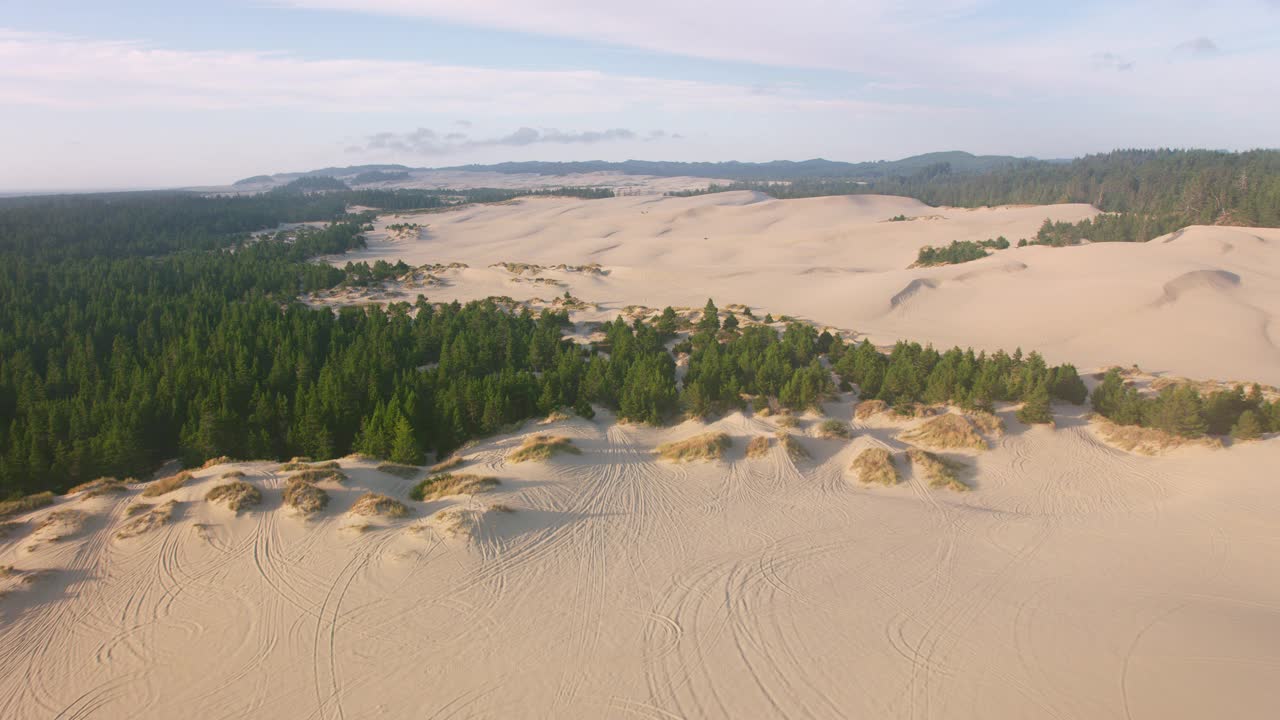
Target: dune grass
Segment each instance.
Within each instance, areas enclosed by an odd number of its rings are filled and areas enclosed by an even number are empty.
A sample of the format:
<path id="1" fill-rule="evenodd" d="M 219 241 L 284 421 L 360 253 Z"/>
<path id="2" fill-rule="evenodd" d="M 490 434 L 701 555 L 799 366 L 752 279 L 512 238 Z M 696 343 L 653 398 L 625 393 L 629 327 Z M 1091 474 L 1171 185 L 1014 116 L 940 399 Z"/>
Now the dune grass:
<path id="1" fill-rule="evenodd" d="M 148 511 L 152 506 L 151 504 L 138 502 L 132 502 L 126 509 L 124 514 L 128 517 L 134 517 L 140 513 Z"/>
<path id="2" fill-rule="evenodd" d="M 889 486 L 899 483 L 899 475 L 893 455 L 888 449 L 879 447 L 871 447 L 863 450 L 853 461 L 850 467 L 857 473 L 860 481 L 864 483 L 877 483 Z"/>
<path id="3" fill-rule="evenodd" d="M 237 479 L 245 477 L 245 472 L 238 470 L 233 470 L 224 473 L 220 476 L 222 480 L 223 479 Z"/>
<path id="4" fill-rule="evenodd" d="M 224 504 L 231 510 L 238 513 L 244 508 L 256 505 L 261 502 L 262 496 L 258 488 L 246 482 L 239 480 L 235 480 L 212 488 L 205 496 L 207 501 Z"/>
<path id="5" fill-rule="evenodd" d="M 329 503 L 329 494 L 322 489 L 307 481 L 290 478 L 285 488 L 283 495 L 284 504 L 304 514 L 314 513 L 324 509 Z"/>
<path id="6" fill-rule="evenodd" d="M 508 459 L 514 463 L 529 461 L 543 461 L 561 453 L 580 455 L 582 451 L 573 445 L 570 439 L 566 437 L 543 435 L 535 435 L 526 439 L 523 444 L 509 455 Z"/>
<path id="7" fill-rule="evenodd" d="M 912 448 L 907 451 L 908 457 L 914 467 L 923 472 L 931 487 L 938 488 L 948 488 L 962 493 L 971 489 L 968 485 L 960 481 L 959 472 L 965 467 L 961 464 L 917 448 Z"/>
<path id="8" fill-rule="evenodd" d="M 207 469 L 216 465 L 236 462 L 233 459 L 224 455 L 222 456 L 214 457 L 207 460 L 201 465 L 201 469 Z"/>
<path id="9" fill-rule="evenodd" d="M 784 449 L 789 457 L 793 460 L 807 459 L 811 456 L 808 451 L 795 437 L 788 433 L 779 431 L 776 435 L 780 446 Z"/>
<path id="10" fill-rule="evenodd" d="M 928 420 L 917 427 L 899 434 L 899 439 L 912 443 L 938 449 L 962 449 L 985 450 L 989 448 L 987 441 L 977 431 L 971 422 L 961 415 L 950 413 Z"/>
<path id="11" fill-rule="evenodd" d="M 407 507 L 399 501 L 384 495 L 372 492 L 367 492 L 358 498 L 348 512 L 353 515 L 364 516 L 375 516 L 395 518 L 405 517 L 409 511 Z"/>
<path id="12" fill-rule="evenodd" d="M 0 519 L 7 518 L 23 514 L 52 504 L 54 500 L 53 492 L 45 492 L 34 494 L 13 500 L 0 502 Z"/>
<path id="13" fill-rule="evenodd" d="M 545 425 L 563 421 L 570 420 L 573 416 L 562 410 L 553 410 L 544 419 L 540 421 L 540 424 Z"/>
<path id="14" fill-rule="evenodd" d="M 79 484 L 68 490 L 66 495 L 81 495 L 83 499 L 88 499 L 113 492 L 121 492 L 126 490 L 126 482 L 113 477 L 101 477 L 94 480 Z"/>
<path id="15" fill-rule="evenodd" d="M 1121 449 L 1145 455 L 1155 455 L 1187 445 L 1194 444 L 1214 448 L 1224 447 L 1220 439 L 1209 436 L 1194 439 L 1180 436 L 1155 428 L 1132 425 L 1120 425 L 1095 413 L 1090 420 L 1108 443 Z"/>
<path id="16" fill-rule="evenodd" d="M 756 436 L 749 441 L 746 450 L 746 458 L 757 458 L 765 456 L 769 452 L 770 446 L 770 439 L 766 436 Z"/>
<path id="17" fill-rule="evenodd" d="M 411 499 L 418 501 L 429 501 L 453 495 L 472 495 L 487 491 L 500 484 L 496 478 L 480 476 L 471 474 L 456 474 L 444 473 L 431 476 L 420 482 L 411 489 L 410 494 Z"/>
<path id="18" fill-rule="evenodd" d="M 853 435 L 850 427 L 847 423 L 834 419 L 827 419 L 820 424 L 817 431 L 819 436 L 828 439 L 848 439 Z"/>
<path id="19" fill-rule="evenodd" d="M 195 477 L 189 472 L 183 471 L 174 475 L 151 482 L 141 493 L 143 497 L 157 497 L 174 491 L 183 486 Z"/>
<path id="20" fill-rule="evenodd" d="M 1006 428 L 1004 420 L 993 413 L 982 411 L 969 411 L 964 414 L 980 431 L 986 434 L 999 437 L 1004 435 Z"/>
<path id="21" fill-rule="evenodd" d="M 464 463 L 465 459 L 460 455 L 453 455 L 440 461 L 429 467 L 429 472 L 434 473 L 440 473 L 458 466 Z"/>
<path id="22" fill-rule="evenodd" d="M 53 529 L 54 533 L 46 533 L 42 539 L 46 541 L 55 542 L 75 534 L 81 528 L 89 516 L 80 510 L 67 509 L 57 509 L 44 516 L 36 526 L 37 531 Z"/>
<path id="23" fill-rule="evenodd" d="M 855 418 L 859 420 L 865 420 L 877 414 L 884 412 L 888 409 L 888 405 L 883 400 L 875 399 L 871 399 L 860 402 L 855 409 Z"/>
<path id="24" fill-rule="evenodd" d="M 732 442 L 729 436 L 722 432 L 709 432 L 678 441 L 663 443 L 654 450 L 662 459 L 679 462 L 702 460 L 716 460 L 722 458 L 725 450 L 731 446 Z"/>
<path id="25" fill-rule="evenodd" d="M 794 415 L 786 414 L 784 415 L 778 415 L 774 421 L 776 425 L 782 428 L 794 428 L 798 426 L 798 420 Z"/>
<path id="26" fill-rule="evenodd" d="M 314 483 L 329 481 L 329 480 L 340 483 L 345 482 L 349 477 L 340 471 L 332 469 L 315 469 L 310 468 L 296 473 L 287 478 L 289 482 L 297 481 L 301 482 Z"/>
<path id="27" fill-rule="evenodd" d="M 152 506 L 145 512 L 134 517 L 119 528 L 116 533 L 116 537 L 120 539 L 126 539 L 147 533 L 168 523 L 172 520 L 178 505 L 176 500 L 171 499 L 165 502 Z"/>
<path id="28" fill-rule="evenodd" d="M 378 465 L 376 469 L 381 472 L 389 474 L 406 479 L 411 479 L 417 476 L 421 472 L 421 468 L 416 466 L 403 464 L 386 462 Z"/>

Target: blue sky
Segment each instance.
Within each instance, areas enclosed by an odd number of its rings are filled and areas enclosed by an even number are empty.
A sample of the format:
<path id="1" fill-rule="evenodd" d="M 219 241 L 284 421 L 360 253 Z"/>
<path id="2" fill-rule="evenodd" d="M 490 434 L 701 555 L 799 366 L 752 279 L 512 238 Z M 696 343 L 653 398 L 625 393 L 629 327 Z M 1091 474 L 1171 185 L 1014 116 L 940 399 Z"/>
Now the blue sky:
<path id="1" fill-rule="evenodd" d="M 215 2 L 0 0 L 0 97 L 5 131 L 0 136 L 0 190 L 141 187 L 223 183 L 251 174 L 375 162 L 431 166 L 527 159 L 887 159 L 936 150 L 1065 157 L 1122 147 L 1187 146 L 1239 149 L 1280 146 L 1280 0 L 1222 0 L 1213 6 L 1180 0 L 1016 4 L 997 0 L 788 0 L 651 0 L 641 4 L 590 0 L 226 0 Z"/>

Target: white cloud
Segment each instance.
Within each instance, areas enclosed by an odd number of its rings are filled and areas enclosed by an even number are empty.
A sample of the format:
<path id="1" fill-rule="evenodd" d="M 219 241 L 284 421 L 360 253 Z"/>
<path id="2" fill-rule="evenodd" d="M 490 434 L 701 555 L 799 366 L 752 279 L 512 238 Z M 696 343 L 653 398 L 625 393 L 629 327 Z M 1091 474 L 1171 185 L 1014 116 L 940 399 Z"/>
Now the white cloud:
<path id="1" fill-rule="evenodd" d="M 901 105 L 809 96 L 790 89 L 761 93 L 751 86 L 610 74 L 590 70 L 542 71 L 485 68 L 406 61 L 350 59 L 326 60 L 305 59 L 282 53 L 239 51 L 184 51 L 159 48 L 135 42 L 114 42 L 0 30 L 0 103 L 71 109 L 83 108 L 230 109 L 294 108 L 337 112 L 415 112 L 483 114 L 585 114 L 618 113 L 659 106 L 667 110 L 828 108 L 880 112 L 928 110 L 918 105 Z"/>
<path id="2" fill-rule="evenodd" d="M 529 127 L 522 127 L 508 134 L 485 138 L 472 138 L 461 132 L 441 134 L 429 128 L 420 128 L 406 133 L 380 132 L 368 136 L 363 145 L 349 147 L 348 152 L 429 155 L 441 155 L 483 148 L 502 147 L 516 148 L 542 144 L 567 145 L 588 145 L 600 143 L 635 141 L 654 141 L 669 137 L 665 131 L 653 130 L 645 137 L 630 129 L 614 128 L 604 130 L 568 131 L 555 128 L 536 129 Z"/>

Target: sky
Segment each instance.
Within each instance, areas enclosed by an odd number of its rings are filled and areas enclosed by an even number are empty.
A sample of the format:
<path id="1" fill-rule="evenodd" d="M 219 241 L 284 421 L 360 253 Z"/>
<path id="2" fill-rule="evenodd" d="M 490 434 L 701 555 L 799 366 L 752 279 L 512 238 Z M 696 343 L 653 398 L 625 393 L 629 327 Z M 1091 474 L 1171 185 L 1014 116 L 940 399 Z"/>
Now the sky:
<path id="1" fill-rule="evenodd" d="M 650 0 L 118 0 L 0 0 L 0 191 L 116 189 L 225 184 L 250 175 L 372 163 L 433 167 L 512 160 L 882 160 L 939 150 L 1060 158 L 1131 147 L 1198 147 L 1239 150 L 1280 144 L 1280 0 L 1008 2 L 1003 0 Z"/>

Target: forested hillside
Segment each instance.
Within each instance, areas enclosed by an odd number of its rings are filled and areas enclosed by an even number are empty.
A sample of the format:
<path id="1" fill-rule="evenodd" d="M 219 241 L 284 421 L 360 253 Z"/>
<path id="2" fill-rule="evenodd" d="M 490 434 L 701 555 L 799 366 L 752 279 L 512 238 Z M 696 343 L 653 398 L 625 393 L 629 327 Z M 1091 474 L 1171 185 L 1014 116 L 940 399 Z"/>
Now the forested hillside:
<path id="1" fill-rule="evenodd" d="M 362 285 L 386 269 L 348 263 L 342 270 L 312 258 L 360 247 L 370 216 L 346 212 L 349 205 L 377 202 L 393 207 L 474 200 L 491 194 L 379 191 L 271 192 L 255 196 L 209 198 L 168 192 L 0 201 L 0 498 L 67 487 L 103 475 L 142 475 L 175 456 L 190 466 L 223 455 L 240 458 L 333 457 L 357 451 L 398 462 L 419 463 L 519 421 L 565 407 L 590 417 L 594 406 L 611 408 L 623 419 L 659 424 L 683 415 L 708 416 L 746 405 L 814 408 L 841 386 L 898 406 L 944 402 L 988 410 L 998 401 L 1022 401 L 1028 423 L 1048 420 L 1052 398 L 1081 403 L 1085 389 L 1072 366 L 1049 367 L 1037 354 L 980 354 L 901 343 L 886 356 L 867 343 L 852 347 L 807 325 L 791 322 L 779 333 L 771 321 L 719 313 L 711 301 L 694 327 L 684 327 L 670 308 L 651 322 L 616 320 L 603 326 L 604 340 L 584 347 L 563 337 L 567 315 L 546 310 L 537 316 L 486 300 L 465 305 L 418 302 L 331 311 L 302 305 L 299 294 L 349 283 Z M 1108 384 L 1096 407 L 1120 422 L 1157 425 L 1182 433 L 1280 429 L 1280 402 L 1263 403 L 1257 393 L 1207 398 L 1180 390 L 1175 402 L 1154 402 Z M 322 222 L 277 233 L 252 232 L 305 220 Z M 675 379 L 678 354 L 690 354 L 683 385 Z"/>
<path id="2" fill-rule="evenodd" d="M 1124 150 L 1080 158 L 1067 163 L 1032 161 L 1005 164 L 985 172 L 957 172 L 946 163 L 938 163 L 913 172 L 856 181 L 827 178 L 799 178 L 786 184 L 747 182 L 712 187 L 712 191 L 747 189 L 763 191 L 780 198 L 869 193 L 909 196 L 935 206 L 972 207 L 1017 204 L 1089 203 L 1110 214 L 1076 224 L 1047 225 L 1036 239 L 1044 244 L 1070 244 L 1085 239 L 1093 241 L 1144 241 L 1192 224 L 1223 224 L 1280 227 L 1280 151 L 1264 150 L 1236 153 L 1201 150 Z"/>

